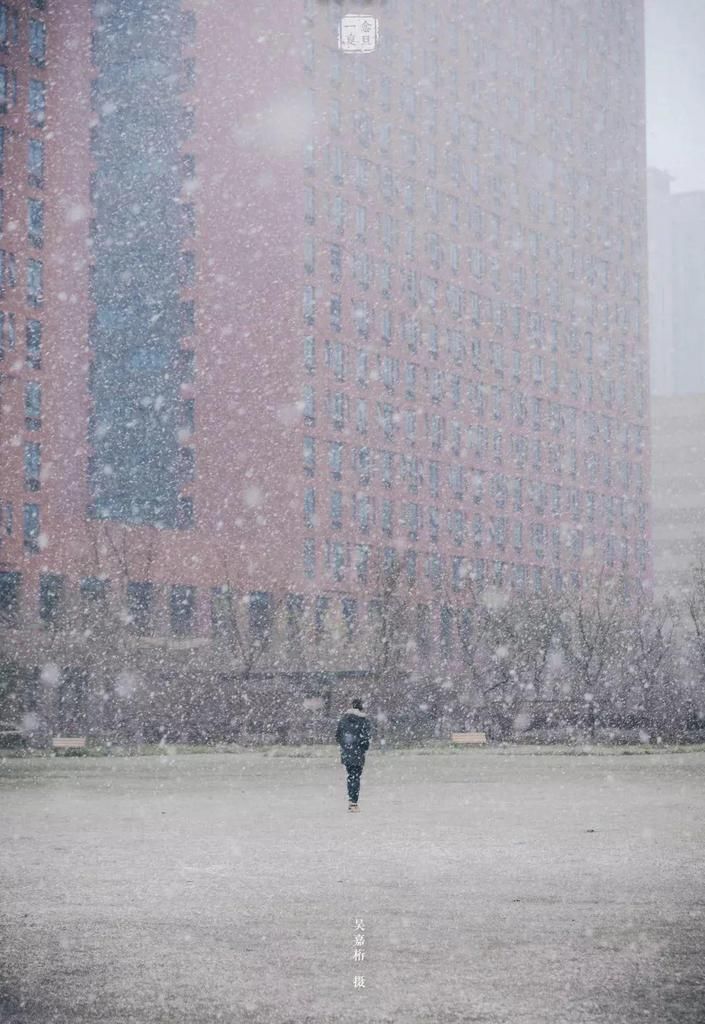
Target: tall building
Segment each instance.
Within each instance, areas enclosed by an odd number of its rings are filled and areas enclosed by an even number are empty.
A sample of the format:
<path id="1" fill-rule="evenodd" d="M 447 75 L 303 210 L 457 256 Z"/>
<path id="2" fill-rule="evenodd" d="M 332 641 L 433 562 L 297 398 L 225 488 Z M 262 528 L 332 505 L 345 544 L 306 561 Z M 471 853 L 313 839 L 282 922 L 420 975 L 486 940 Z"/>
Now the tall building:
<path id="1" fill-rule="evenodd" d="M 705 539 L 705 474 L 701 469 L 701 437 L 705 419 L 705 301 L 702 285 L 705 274 L 705 192 L 670 193 L 671 177 L 663 171 L 648 169 L 649 299 L 651 370 L 653 557 L 655 593 L 683 598 L 693 581 L 692 571 L 703 555 Z"/>
<path id="2" fill-rule="evenodd" d="M 673 236 L 673 290 L 674 382 L 676 393 L 685 394 L 705 393 L 705 292 L 702 285 L 705 278 L 705 191 L 676 194 L 672 196 Z"/>
<path id="3" fill-rule="evenodd" d="M 188 674 L 190 685 L 234 670 L 215 642 L 223 604 L 247 594 L 250 632 L 268 632 L 280 608 L 289 640 L 309 613 L 317 636 L 353 637 L 379 614 L 378 581 L 391 569 L 413 590 L 421 633 L 442 634 L 467 599 L 467 582 L 526 593 L 579 585 L 583 574 L 603 564 L 637 581 L 650 578 L 643 33 L 641 0 L 588 6 L 555 2 L 468 4 L 459 0 L 381 0 L 363 5 L 380 30 L 372 52 L 348 53 L 338 47 L 341 4 L 310 0 L 218 5 L 173 0 L 36 0 L 5 11 L 5 167 L 7 254 L 5 319 L 16 318 L 6 354 L 2 432 L 4 536 L 0 550 L 0 602 L 13 658 L 26 665 L 82 663 L 65 705 L 79 704 L 96 669 L 84 647 L 61 648 L 58 627 L 65 610 L 126 606 L 139 651 L 139 673 Z M 296 663 L 300 678 L 370 668 L 366 645 L 337 646 Z"/>
<path id="4" fill-rule="evenodd" d="M 673 245 L 671 179 L 669 173 L 649 167 L 647 178 L 648 259 L 649 287 L 649 321 L 651 388 L 652 395 L 674 395 L 675 385 L 674 381 L 675 363 L 673 328 L 673 286 L 672 271 Z"/>

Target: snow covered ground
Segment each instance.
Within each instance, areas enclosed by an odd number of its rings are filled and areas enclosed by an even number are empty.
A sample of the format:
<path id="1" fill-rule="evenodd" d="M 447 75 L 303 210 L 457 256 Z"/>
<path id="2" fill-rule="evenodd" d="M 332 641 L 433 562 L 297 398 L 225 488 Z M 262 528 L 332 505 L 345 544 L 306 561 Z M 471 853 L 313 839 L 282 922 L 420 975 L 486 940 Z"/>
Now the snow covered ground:
<path id="1" fill-rule="evenodd" d="M 705 754 L 571 756 L 474 750 L 447 754 L 371 751 L 362 781 L 361 814 L 347 813 L 343 771 L 332 748 L 308 757 L 274 756 L 262 752 L 122 758 L 14 759 L 0 764 L 0 1022 L 138 1024 L 275 1024 L 392 1022 L 396 1024 L 580 1024 L 649 1022 L 699 1024 L 705 1020 L 705 812 Z M 354 961 L 354 948 L 364 950 L 365 960 Z"/>

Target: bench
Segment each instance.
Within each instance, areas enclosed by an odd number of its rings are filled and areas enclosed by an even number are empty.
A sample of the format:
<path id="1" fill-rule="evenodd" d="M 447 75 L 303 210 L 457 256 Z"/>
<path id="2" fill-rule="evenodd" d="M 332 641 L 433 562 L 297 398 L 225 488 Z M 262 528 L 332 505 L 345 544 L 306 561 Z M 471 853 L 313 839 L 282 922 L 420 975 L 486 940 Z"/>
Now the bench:
<path id="1" fill-rule="evenodd" d="M 461 733 L 451 733 L 451 743 L 458 745 L 468 745 L 481 746 L 487 744 L 487 738 L 485 732 L 463 732 Z"/>
<path id="2" fill-rule="evenodd" d="M 65 750 L 85 750 L 87 743 L 87 737 L 58 737 L 54 736 L 52 740 L 52 747 L 54 751 Z"/>

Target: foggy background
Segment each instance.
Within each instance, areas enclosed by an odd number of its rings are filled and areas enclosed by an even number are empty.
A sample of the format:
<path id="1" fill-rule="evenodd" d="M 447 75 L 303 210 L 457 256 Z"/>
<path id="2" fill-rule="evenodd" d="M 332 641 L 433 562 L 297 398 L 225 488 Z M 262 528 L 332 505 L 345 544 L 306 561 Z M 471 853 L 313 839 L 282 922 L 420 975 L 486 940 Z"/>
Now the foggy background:
<path id="1" fill-rule="evenodd" d="M 701 0 L 646 0 L 646 89 L 647 111 L 647 152 L 649 165 L 669 172 L 675 178 L 671 186 L 672 193 L 705 189 L 705 3 Z"/>

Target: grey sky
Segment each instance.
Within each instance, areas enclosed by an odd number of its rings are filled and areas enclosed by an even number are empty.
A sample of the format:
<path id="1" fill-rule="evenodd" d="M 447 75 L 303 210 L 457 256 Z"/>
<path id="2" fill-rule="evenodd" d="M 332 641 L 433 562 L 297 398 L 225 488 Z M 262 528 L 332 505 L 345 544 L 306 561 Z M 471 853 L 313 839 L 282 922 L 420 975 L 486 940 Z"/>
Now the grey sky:
<path id="1" fill-rule="evenodd" d="M 646 15 L 647 111 L 648 164 L 668 171 L 673 175 L 672 192 L 705 190 L 705 0 L 645 0 Z"/>

